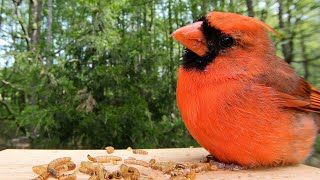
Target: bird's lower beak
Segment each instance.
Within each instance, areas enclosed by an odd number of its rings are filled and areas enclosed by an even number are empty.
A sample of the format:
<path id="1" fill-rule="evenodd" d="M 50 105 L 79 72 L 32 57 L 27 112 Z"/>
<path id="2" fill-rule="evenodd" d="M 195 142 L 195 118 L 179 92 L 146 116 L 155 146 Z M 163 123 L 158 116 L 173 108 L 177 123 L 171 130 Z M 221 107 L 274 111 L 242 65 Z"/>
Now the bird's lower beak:
<path id="1" fill-rule="evenodd" d="M 203 34 L 201 30 L 202 21 L 198 21 L 198 22 L 193 23 L 180 28 L 173 32 L 171 35 L 176 40 L 187 48 L 195 53 L 200 56 L 204 56 L 208 51 L 207 47 L 205 43 L 205 39 Z"/>

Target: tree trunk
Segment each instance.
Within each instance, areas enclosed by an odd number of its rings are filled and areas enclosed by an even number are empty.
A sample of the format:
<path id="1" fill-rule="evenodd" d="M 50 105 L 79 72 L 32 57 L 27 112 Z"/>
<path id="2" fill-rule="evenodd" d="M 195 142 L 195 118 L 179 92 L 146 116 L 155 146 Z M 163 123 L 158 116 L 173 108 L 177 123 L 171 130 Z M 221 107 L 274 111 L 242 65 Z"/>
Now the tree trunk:
<path id="1" fill-rule="evenodd" d="M 253 7 L 252 0 L 246 0 L 247 10 L 248 10 L 248 14 L 250 17 L 254 17 L 255 16 Z"/>
<path id="2" fill-rule="evenodd" d="M 40 39 L 40 23 L 42 16 L 42 0 L 30 0 L 29 3 L 29 23 L 28 30 L 31 44 L 30 47 L 30 51 L 35 52 L 39 49 Z"/>
<path id="3" fill-rule="evenodd" d="M 220 6 L 219 10 L 221 11 L 225 11 L 225 0 L 220 0 Z"/>
<path id="4" fill-rule="evenodd" d="M 170 94 L 174 93 L 175 89 L 175 71 L 174 73 L 175 61 L 173 51 L 173 38 L 169 38 L 169 74 L 168 72 L 169 78 L 169 86 L 168 93 Z M 168 17 L 169 29 L 169 33 L 170 35 L 173 31 L 173 24 L 172 7 L 172 0 L 169 0 L 168 7 Z M 175 106 L 168 106 L 168 111 L 170 111 L 175 108 L 173 107 Z"/>
<path id="5" fill-rule="evenodd" d="M 279 28 L 284 30 L 286 32 L 287 36 L 283 38 L 283 41 L 281 45 L 283 56 L 284 54 L 284 60 L 288 63 L 290 64 L 292 62 L 293 58 L 293 40 L 294 36 L 293 33 L 286 29 L 284 28 L 287 27 L 287 29 L 290 25 L 290 21 L 291 15 L 290 10 L 288 10 L 288 20 L 286 25 L 283 16 L 283 9 L 284 9 L 283 5 L 282 0 L 279 0 L 278 3 L 279 3 L 278 16 L 279 24 Z"/>
<path id="6" fill-rule="evenodd" d="M 213 10 L 218 11 L 218 3 L 217 2 L 219 1 L 215 0 L 213 1 L 212 1 L 214 8 L 213 6 Z"/>
<path id="7" fill-rule="evenodd" d="M 27 49 L 28 51 L 30 48 L 30 39 L 29 35 L 28 30 L 23 17 L 22 17 L 20 9 L 21 9 L 21 1 L 19 0 L 12 0 L 15 8 L 15 15 L 16 15 L 21 28 L 24 34 L 24 38 L 26 43 Z M 13 41 L 15 44 L 15 36 L 12 36 Z M 13 25 L 11 29 L 13 30 Z"/>
<path id="8" fill-rule="evenodd" d="M 53 61 L 53 57 L 52 57 L 53 55 L 51 50 L 52 46 L 52 18 L 53 20 L 52 11 L 52 0 L 48 0 L 48 8 L 47 25 L 47 31 L 46 48 L 46 62 L 49 67 L 53 62 L 51 61 Z"/>
<path id="9" fill-rule="evenodd" d="M 26 95 L 24 91 L 20 91 L 19 94 L 19 111 L 21 112 L 25 109 L 26 103 Z"/>
<path id="10" fill-rule="evenodd" d="M 302 55 L 303 61 L 304 77 L 307 80 L 309 77 L 310 73 L 308 68 L 309 66 L 309 59 L 308 55 L 306 51 L 306 46 L 305 44 L 304 37 L 302 34 L 300 37 L 300 43 Z"/>
<path id="11" fill-rule="evenodd" d="M 2 29 L 1 26 L 2 28 L 1 24 L 2 26 L 2 18 L 3 20 L 2 16 L 4 9 L 4 0 L 2 0 L 1 3 L 0 16 L 0 29 Z"/>
<path id="12" fill-rule="evenodd" d="M 173 38 L 169 38 L 169 52 L 170 64 L 169 69 L 170 71 L 168 72 L 173 73 L 174 60 L 173 55 Z M 169 33 L 170 35 L 173 31 L 173 27 L 172 14 L 172 0 L 169 0 L 168 3 L 168 17 L 169 29 Z M 172 74 L 171 76 L 173 76 Z"/>
<path id="13" fill-rule="evenodd" d="M 235 11 L 234 4 L 233 0 L 230 0 L 229 3 L 229 10 L 230 12 L 234 12 Z"/>
<path id="14" fill-rule="evenodd" d="M 150 4 L 150 12 L 151 10 L 150 19 L 151 17 L 148 30 L 149 31 L 151 32 L 154 20 L 154 13 L 155 9 L 154 11 L 154 5 L 153 0 Z"/>
<path id="15" fill-rule="evenodd" d="M 28 30 L 30 41 L 30 45 L 29 50 L 32 54 L 32 59 L 42 61 L 40 49 L 40 22 L 42 18 L 42 12 L 43 4 L 42 0 L 30 0 L 29 3 L 29 19 Z M 21 94 L 25 97 L 20 99 L 26 99 L 26 97 L 28 97 L 30 104 L 34 105 L 36 104 L 36 100 L 34 97 L 34 91 L 35 85 L 31 83 L 30 88 L 32 91 L 29 96 L 28 96 L 26 96 L 25 92 Z M 21 104 L 26 104 L 27 100 L 25 102 Z"/>

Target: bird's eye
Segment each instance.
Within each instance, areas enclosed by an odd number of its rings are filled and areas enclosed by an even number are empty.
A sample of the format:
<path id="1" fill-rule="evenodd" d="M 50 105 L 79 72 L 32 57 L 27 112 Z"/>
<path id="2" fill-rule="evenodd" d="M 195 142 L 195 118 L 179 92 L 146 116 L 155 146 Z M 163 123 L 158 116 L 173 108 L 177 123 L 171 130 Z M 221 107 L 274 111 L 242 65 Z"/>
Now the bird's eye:
<path id="1" fill-rule="evenodd" d="M 219 42 L 220 46 L 224 48 L 230 48 L 233 44 L 234 46 L 235 41 L 232 37 L 228 36 L 225 36 L 221 38 Z"/>

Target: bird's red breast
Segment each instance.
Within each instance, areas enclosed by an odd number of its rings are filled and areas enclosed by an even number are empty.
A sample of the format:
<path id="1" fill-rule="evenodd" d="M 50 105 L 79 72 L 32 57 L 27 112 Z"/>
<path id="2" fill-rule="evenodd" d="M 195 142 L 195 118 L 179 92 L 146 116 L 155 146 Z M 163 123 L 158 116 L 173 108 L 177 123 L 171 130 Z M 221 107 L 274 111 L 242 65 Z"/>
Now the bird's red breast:
<path id="1" fill-rule="evenodd" d="M 177 103 L 183 119 L 187 128 L 195 139 L 216 158 L 223 162 L 235 163 L 246 166 L 270 166 L 301 163 L 311 154 L 316 137 L 318 128 L 316 124 L 319 120 L 320 104 L 320 92 L 302 78 L 284 61 L 276 56 L 274 48 L 267 34 L 268 31 L 276 33 L 271 27 L 256 19 L 231 13 L 211 12 L 202 20 L 177 30 L 171 35 L 186 47 L 186 52 L 183 56 L 183 62 L 178 72 L 177 95 Z"/>

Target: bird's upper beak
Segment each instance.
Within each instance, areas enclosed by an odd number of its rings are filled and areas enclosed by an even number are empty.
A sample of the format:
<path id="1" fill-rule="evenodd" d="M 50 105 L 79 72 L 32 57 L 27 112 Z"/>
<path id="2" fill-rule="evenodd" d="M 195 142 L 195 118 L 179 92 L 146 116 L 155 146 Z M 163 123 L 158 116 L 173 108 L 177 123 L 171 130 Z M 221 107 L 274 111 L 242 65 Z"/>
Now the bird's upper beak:
<path id="1" fill-rule="evenodd" d="M 176 40 L 187 48 L 195 53 L 200 56 L 204 56 L 208 51 L 205 41 L 205 38 L 201 30 L 202 21 L 198 21 L 198 22 L 193 23 L 180 28 L 173 32 L 171 35 Z"/>

